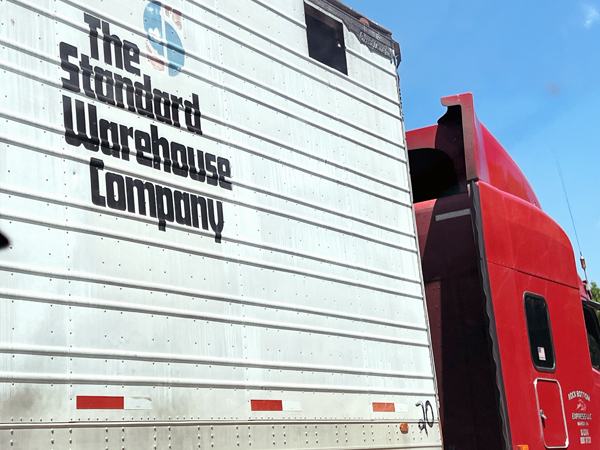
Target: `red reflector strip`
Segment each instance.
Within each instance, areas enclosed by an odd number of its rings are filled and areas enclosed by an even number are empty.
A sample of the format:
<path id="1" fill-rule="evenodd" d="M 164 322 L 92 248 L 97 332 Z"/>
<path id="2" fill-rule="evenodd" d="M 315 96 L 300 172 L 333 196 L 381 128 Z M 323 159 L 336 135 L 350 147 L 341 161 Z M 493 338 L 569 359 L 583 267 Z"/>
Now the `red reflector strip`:
<path id="1" fill-rule="evenodd" d="M 375 403 L 375 402 L 371 405 L 373 405 L 373 411 L 376 412 L 395 412 L 395 404 L 393 403 Z"/>
<path id="2" fill-rule="evenodd" d="M 76 403 L 78 409 L 124 409 L 124 397 L 108 396 L 77 396 Z"/>
<path id="3" fill-rule="evenodd" d="M 280 400 L 251 400 L 251 411 L 283 411 L 283 402 Z"/>

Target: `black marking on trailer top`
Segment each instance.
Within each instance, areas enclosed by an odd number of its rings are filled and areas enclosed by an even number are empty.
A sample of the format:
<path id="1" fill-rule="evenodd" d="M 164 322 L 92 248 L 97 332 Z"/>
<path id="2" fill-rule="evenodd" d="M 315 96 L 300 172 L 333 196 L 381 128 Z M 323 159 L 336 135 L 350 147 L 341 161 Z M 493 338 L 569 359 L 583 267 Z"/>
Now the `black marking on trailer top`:
<path id="1" fill-rule="evenodd" d="M 390 59 L 397 58 L 399 63 L 400 55 L 399 45 L 391 38 L 391 32 L 368 20 L 369 26 L 359 19 L 369 20 L 364 18 L 354 17 L 359 15 L 350 8 L 338 1 L 326 0 L 310 0 L 310 2 L 325 11 L 340 19 L 345 24 L 349 31 L 356 35 L 360 42 L 365 45 L 370 49 Z"/>

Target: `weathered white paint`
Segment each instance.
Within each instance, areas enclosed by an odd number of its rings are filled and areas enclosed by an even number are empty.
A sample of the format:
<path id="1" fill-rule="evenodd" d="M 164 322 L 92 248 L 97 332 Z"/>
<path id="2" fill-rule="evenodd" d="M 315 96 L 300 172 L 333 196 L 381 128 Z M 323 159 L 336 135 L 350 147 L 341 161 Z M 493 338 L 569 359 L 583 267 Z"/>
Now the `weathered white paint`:
<path id="1" fill-rule="evenodd" d="M 426 433 L 416 425 L 423 417 L 418 401 L 437 403 L 418 254 L 396 73 L 392 62 L 363 46 L 346 28 L 348 77 L 308 57 L 302 0 L 173 0 L 169 5 L 182 12 L 180 36 L 186 57 L 181 73 L 174 77 L 149 67 L 143 17 L 146 1 L 0 0 L 0 229 L 12 242 L 0 255 L 0 448 L 23 450 L 197 448 L 441 448 L 438 423 Z M 61 41 L 78 49 L 67 61 L 78 66 L 83 55 L 92 55 L 85 12 L 109 24 L 111 34 L 136 45 L 142 51 L 136 68 L 151 78 L 152 87 L 189 101 L 198 94 L 203 135 L 186 130 L 184 108 L 180 108 L 180 128 L 85 96 L 65 89 L 62 79 L 70 77 L 59 59 Z M 232 191 L 139 164 L 131 137 L 129 161 L 66 143 L 63 97 L 95 107 L 98 118 L 150 134 L 154 125 L 162 138 L 230 161 Z M 106 174 L 135 179 L 205 199 L 221 203 L 225 223 L 220 244 L 213 231 L 169 221 L 161 232 L 157 219 L 92 203 L 90 158 L 101 159 L 98 194 L 107 200 Z M 77 410 L 76 396 L 120 396 L 126 399 L 123 410 Z M 104 61 L 101 31 L 98 58 L 91 65 L 140 83 L 141 78 Z M 282 400 L 282 411 L 251 411 L 252 400 Z M 396 403 L 396 412 L 373 412 L 372 402 Z M 399 433 L 400 421 L 411 423 L 409 434 Z"/>

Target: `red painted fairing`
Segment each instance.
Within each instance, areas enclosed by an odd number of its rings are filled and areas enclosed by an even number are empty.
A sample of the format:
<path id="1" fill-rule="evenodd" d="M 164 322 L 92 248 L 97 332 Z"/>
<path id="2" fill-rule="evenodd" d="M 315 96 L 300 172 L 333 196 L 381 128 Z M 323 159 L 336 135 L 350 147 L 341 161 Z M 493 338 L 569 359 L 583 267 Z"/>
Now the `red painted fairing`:
<path id="1" fill-rule="evenodd" d="M 466 93 L 442 98 L 442 105 L 447 106 L 461 105 L 464 134 L 464 145 L 466 168 L 466 181 L 481 180 L 501 190 L 524 200 L 540 208 L 541 206 L 531 186 L 519 168 L 509 155 L 493 136 L 479 121 L 474 111 L 472 93 Z M 423 148 L 435 148 L 438 125 L 427 127 L 406 132 L 408 150 Z"/>
<path id="2" fill-rule="evenodd" d="M 560 385 L 571 449 L 600 448 L 600 410 L 598 399 L 600 392 L 600 373 L 592 369 L 581 300 L 585 292 L 577 272 L 573 249 L 564 231 L 543 211 L 529 183 L 509 155 L 476 117 L 471 93 L 443 98 L 442 103 L 450 108 L 438 125 L 407 132 L 408 151 L 436 147 L 450 157 L 457 173 L 460 190 L 443 197 L 415 204 L 430 320 L 432 325 L 434 355 L 440 380 L 449 379 L 444 371 L 460 373 L 454 366 L 461 363 L 452 356 L 454 342 L 450 339 L 443 340 L 443 326 L 456 328 L 466 336 L 472 323 L 453 325 L 454 321 L 443 322 L 445 299 L 449 299 L 463 309 L 460 317 L 469 319 L 469 304 L 474 305 L 472 295 L 475 291 L 460 285 L 465 277 L 456 266 L 472 264 L 473 256 L 459 257 L 460 249 L 452 249 L 453 240 L 467 242 L 465 238 L 458 239 L 458 222 L 436 222 L 435 215 L 447 211 L 464 209 L 468 203 L 452 205 L 467 195 L 471 202 L 471 221 L 462 219 L 466 227 L 472 226 L 475 231 L 480 279 L 480 301 L 492 310 L 494 322 L 490 329 L 491 340 L 494 344 L 494 359 L 499 356 L 501 377 L 496 377 L 490 372 L 506 402 L 510 437 L 513 448 L 528 444 L 530 449 L 544 449 L 543 435 L 556 442 L 563 438 L 559 430 L 543 430 L 534 381 L 541 379 L 556 380 Z M 524 306 L 524 296 L 527 292 L 544 297 L 548 306 L 556 359 L 555 370 L 547 372 L 536 369 L 532 362 Z M 445 410 L 472 408 L 467 400 L 461 402 L 453 399 L 453 403 Z M 558 408 L 554 401 L 546 399 L 554 410 Z M 579 415 L 584 412 L 592 417 L 582 420 Z M 477 368 L 472 361 L 465 368 Z M 461 153 L 461 141 L 464 141 L 464 153 Z M 554 416 L 550 423 L 557 423 Z"/>
<path id="3" fill-rule="evenodd" d="M 423 148 L 435 148 L 436 135 L 438 126 L 436 125 L 426 127 L 408 131 L 406 133 L 407 146 L 409 151 L 414 149 Z"/>
<path id="4" fill-rule="evenodd" d="M 530 444 L 540 441 L 540 429 L 531 418 L 539 417 L 533 383 L 538 377 L 559 380 L 562 389 L 568 432 L 571 442 L 570 448 L 579 448 L 581 429 L 590 431 L 594 445 L 600 442 L 600 429 L 595 420 L 587 421 L 590 426 L 580 426 L 572 413 L 577 413 L 578 399 L 568 400 L 569 392 L 583 391 L 593 398 L 584 404 L 594 418 L 599 418 L 585 327 L 579 292 L 579 283 L 572 249 L 568 239 L 560 227 L 538 208 L 490 185 L 480 181 L 481 211 L 491 294 L 495 314 L 498 340 L 513 443 Z M 556 371 L 548 373 L 537 371 L 531 360 L 523 300 L 524 291 L 544 296 L 548 304 L 556 357 Z"/>
<path id="5" fill-rule="evenodd" d="M 567 285 L 578 290 L 579 286 L 573 251 L 569 239 L 562 229 L 544 212 L 528 203 L 483 181 L 478 181 L 482 192 L 486 191 L 485 203 L 482 195 L 482 211 L 484 220 L 485 242 L 488 263 L 492 263 Z"/>

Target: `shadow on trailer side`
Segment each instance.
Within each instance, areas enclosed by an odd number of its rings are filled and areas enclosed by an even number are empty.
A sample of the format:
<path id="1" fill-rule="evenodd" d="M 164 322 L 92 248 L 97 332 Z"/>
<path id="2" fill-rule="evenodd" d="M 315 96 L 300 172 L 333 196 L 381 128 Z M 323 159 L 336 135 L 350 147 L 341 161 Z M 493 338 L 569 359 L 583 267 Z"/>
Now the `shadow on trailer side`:
<path id="1" fill-rule="evenodd" d="M 441 407 L 442 430 L 446 450 L 576 448 L 593 448 L 600 440 L 596 394 L 600 385 L 600 329 L 594 304 L 585 299 L 580 288 L 572 247 L 564 231 L 543 211 L 528 181 L 508 154 L 476 117 L 471 93 L 441 99 L 447 111 L 437 125 L 408 132 L 407 141 L 416 216 Z"/>

